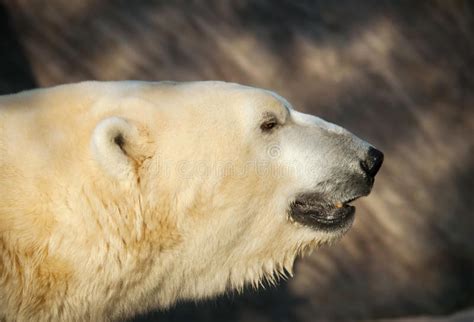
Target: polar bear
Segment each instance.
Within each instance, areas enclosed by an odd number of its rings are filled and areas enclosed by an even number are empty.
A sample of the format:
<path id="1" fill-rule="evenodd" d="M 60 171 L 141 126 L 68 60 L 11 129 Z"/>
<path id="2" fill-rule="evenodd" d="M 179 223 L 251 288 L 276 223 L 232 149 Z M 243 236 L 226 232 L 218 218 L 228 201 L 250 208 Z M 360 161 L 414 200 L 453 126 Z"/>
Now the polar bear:
<path id="1" fill-rule="evenodd" d="M 270 91 L 224 82 L 189 82 L 185 83 L 124 81 L 120 82 L 86 82 L 24 92 L 0 97 L 0 320 L 12 321 L 77 320 L 102 321 L 124 319 L 155 308 L 166 308 L 179 300 L 205 298 L 250 284 L 257 285 L 264 280 L 274 281 L 279 275 L 291 274 L 294 257 L 321 244 L 337 240 L 351 227 L 355 210 L 350 202 L 369 193 L 383 159 L 382 153 L 342 128 L 316 117 L 298 112 L 285 99 Z"/>

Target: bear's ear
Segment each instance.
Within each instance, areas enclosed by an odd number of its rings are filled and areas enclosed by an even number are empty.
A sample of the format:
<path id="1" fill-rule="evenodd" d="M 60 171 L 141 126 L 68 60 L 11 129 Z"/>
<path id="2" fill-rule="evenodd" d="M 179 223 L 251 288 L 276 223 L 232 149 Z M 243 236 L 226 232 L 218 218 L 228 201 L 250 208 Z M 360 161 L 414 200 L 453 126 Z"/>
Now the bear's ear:
<path id="1" fill-rule="evenodd" d="M 128 179 L 130 180 L 137 179 L 139 169 L 145 159 L 149 158 L 151 155 L 150 139 L 149 134 L 145 127 L 131 121 L 118 117 L 110 117 L 99 122 L 92 134 L 91 147 L 94 158 L 98 162 L 102 169 L 112 176 L 118 179 Z"/>

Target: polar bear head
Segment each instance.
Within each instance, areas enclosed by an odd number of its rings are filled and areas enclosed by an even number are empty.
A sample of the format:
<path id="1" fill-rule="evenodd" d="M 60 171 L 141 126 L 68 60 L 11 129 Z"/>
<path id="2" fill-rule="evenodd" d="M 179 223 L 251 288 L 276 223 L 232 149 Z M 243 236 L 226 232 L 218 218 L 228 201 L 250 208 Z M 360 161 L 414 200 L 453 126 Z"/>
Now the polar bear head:
<path id="1" fill-rule="evenodd" d="M 150 254 L 159 261 L 156 277 L 162 306 L 179 299 L 207 297 L 231 289 L 241 289 L 245 283 L 257 284 L 266 279 L 272 281 L 280 275 L 290 273 L 295 256 L 318 245 L 336 240 L 348 230 L 353 222 L 355 209 L 350 202 L 370 192 L 383 159 L 382 153 L 344 129 L 314 116 L 297 112 L 288 101 L 271 91 L 221 82 L 195 82 L 191 83 L 165 83 L 138 85 L 123 98 L 119 114 L 104 119 L 97 125 L 92 138 L 92 148 L 95 160 L 113 180 L 125 182 L 125 186 L 138 191 L 141 232 L 137 239 L 153 236 Z"/>

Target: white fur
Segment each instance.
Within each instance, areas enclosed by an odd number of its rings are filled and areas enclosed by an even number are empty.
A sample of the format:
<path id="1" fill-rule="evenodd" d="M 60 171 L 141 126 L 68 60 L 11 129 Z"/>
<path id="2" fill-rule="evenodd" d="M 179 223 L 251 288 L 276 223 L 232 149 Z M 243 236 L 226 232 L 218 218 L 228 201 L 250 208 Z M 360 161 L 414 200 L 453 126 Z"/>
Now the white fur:
<path id="1" fill-rule="evenodd" d="M 340 128 L 316 118 L 294 111 L 286 100 L 268 91 L 220 82 L 170 83 L 120 82 L 112 83 L 86 82 L 0 97 L 0 321 L 88 320 L 99 321 L 122 319 L 147 310 L 166 307 L 181 299 L 194 299 L 212 296 L 233 289 L 241 290 L 246 282 L 256 286 L 266 279 L 273 283 L 281 276 L 291 275 L 294 258 L 318 245 L 338 239 L 345 231 L 330 233 L 304 227 L 288 220 L 287 207 L 297 193 L 310 190 L 318 183 L 328 178 L 328 170 L 335 165 L 351 168 L 351 154 L 337 146 L 338 139 L 356 150 L 365 144 Z M 265 135 L 259 128 L 264 113 L 274 113 L 284 123 L 272 135 Z M 125 144 L 121 148 L 114 140 L 120 133 Z M 335 141 L 327 140 L 329 132 L 336 132 Z"/>

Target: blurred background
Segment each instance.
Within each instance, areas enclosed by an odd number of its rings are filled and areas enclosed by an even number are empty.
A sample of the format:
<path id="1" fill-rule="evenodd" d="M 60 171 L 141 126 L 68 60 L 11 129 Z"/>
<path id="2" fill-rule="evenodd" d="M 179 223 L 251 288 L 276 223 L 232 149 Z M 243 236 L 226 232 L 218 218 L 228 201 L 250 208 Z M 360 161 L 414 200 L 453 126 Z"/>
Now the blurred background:
<path id="1" fill-rule="evenodd" d="M 165 312 L 153 312 L 134 321 L 274 321 L 367 320 L 421 317 L 426 320 L 474 321 L 474 303 L 474 1 L 392 1 L 214 0 L 200 1 L 2 0 L 0 6 L 0 93 L 5 94 L 27 89 L 92 79 L 103 80 L 137 79 L 144 80 L 225 80 L 271 89 L 283 95 L 299 110 L 315 114 L 345 127 L 383 150 L 386 159 L 370 197 L 359 201 L 355 225 L 340 243 L 320 250 L 297 262 L 294 278 L 263 290 L 228 295 L 216 300 L 181 304 Z"/>

